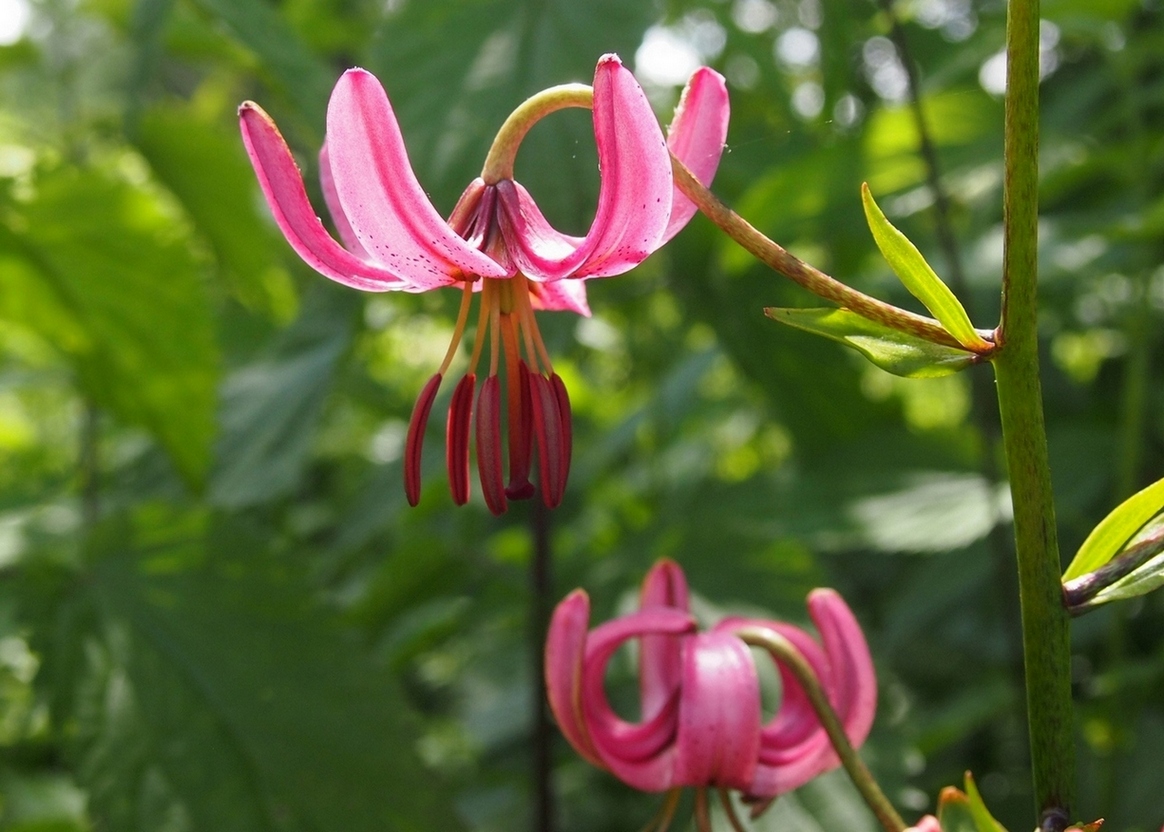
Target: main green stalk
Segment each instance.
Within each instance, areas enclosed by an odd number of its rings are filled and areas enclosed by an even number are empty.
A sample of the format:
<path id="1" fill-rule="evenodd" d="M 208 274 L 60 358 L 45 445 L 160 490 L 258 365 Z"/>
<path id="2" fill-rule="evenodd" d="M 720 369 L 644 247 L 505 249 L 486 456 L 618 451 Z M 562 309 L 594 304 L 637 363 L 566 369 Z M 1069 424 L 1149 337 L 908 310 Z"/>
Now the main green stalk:
<path id="1" fill-rule="evenodd" d="M 1039 373 L 1037 323 L 1039 0 L 1009 0 L 1007 30 L 1007 89 L 1005 111 L 1004 258 L 1002 317 L 997 336 L 1000 346 L 994 359 L 1004 443 L 1013 502 L 1034 794 L 1044 828 L 1064 828 L 1075 787 L 1073 711 L 1071 703 L 1069 617 L 1061 600 L 1060 565 Z"/>

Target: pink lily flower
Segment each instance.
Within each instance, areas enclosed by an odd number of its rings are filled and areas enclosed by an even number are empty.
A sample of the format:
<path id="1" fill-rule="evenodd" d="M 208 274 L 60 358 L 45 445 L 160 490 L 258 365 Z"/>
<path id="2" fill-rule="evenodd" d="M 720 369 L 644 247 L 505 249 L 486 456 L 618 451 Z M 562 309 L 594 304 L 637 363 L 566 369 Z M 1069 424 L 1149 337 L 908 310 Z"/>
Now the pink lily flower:
<path id="1" fill-rule="evenodd" d="M 566 387 L 553 369 L 536 324 L 534 310 L 561 310 L 589 316 L 584 279 L 621 274 L 637 265 L 681 229 L 697 210 L 673 185 L 669 150 L 709 184 L 715 173 L 726 136 L 728 104 L 724 79 L 708 68 L 699 69 L 688 83 L 666 140 L 638 83 L 614 54 L 598 60 L 591 101 L 561 106 L 592 106 L 601 182 L 596 215 L 586 237 L 572 237 L 551 227 L 524 186 L 490 167 L 469 185 L 446 221 L 437 213 L 413 173 L 392 107 L 377 78 L 362 69 L 350 69 L 338 81 L 328 106 L 326 141 L 320 155 L 321 188 L 343 246 L 333 239 L 316 216 L 291 153 L 271 118 L 251 101 L 239 109 L 242 135 L 265 197 L 284 236 L 305 262 L 328 278 L 360 290 L 419 292 L 457 286 L 464 292 L 454 335 L 444 362 L 422 390 L 412 414 L 405 449 L 405 488 L 411 505 L 419 502 L 421 445 L 427 420 L 439 387 L 465 331 L 472 293 L 481 294 L 480 313 L 469 369 L 453 392 L 447 424 L 447 461 L 453 500 L 459 505 L 469 501 L 470 430 L 474 420 L 475 371 L 488 350 L 488 371 L 475 403 L 477 465 L 486 504 L 497 515 L 507 510 L 507 500 L 529 498 L 537 491 L 529 479 L 535 441 L 541 497 L 548 507 L 559 505 L 565 488 L 571 455 L 571 415 Z M 502 361 L 506 365 L 504 405 L 498 372 Z M 504 483 L 503 444 L 508 453 L 508 484 Z M 506 411 L 507 439 L 502 443 L 502 412 Z"/>
<path id="2" fill-rule="evenodd" d="M 940 824 L 937 818 L 932 815 L 925 815 L 917 821 L 915 825 L 907 828 L 904 832 L 942 832 Z"/>
<path id="3" fill-rule="evenodd" d="M 839 765 L 839 760 L 805 693 L 791 673 L 780 665 L 783 697 L 775 717 L 762 725 L 760 687 L 752 653 L 735 632 L 745 626 L 769 628 L 790 641 L 814 669 L 852 744 L 859 747 L 870 731 L 876 707 L 876 679 L 866 641 L 850 609 L 834 590 L 816 589 L 808 597 L 808 610 L 820 634 L 820 643 L 798 627 L 775 621 L 728 618 L 702 633 L 689 611 L 688 588 L 681 568 L 665 559 L 652 568 L 643 582 L 639 610 L 588 630 L 590 606 L 586 592 L 576 589 L 557 606 L 550 624 L 546 649 L 546 683 L 551 708 L 564 735 L 583 757 L 639 790 L 657 792 L 688 786 L 740 790 L 745 800 L 761 803 L 792 790 Z M 632 724 L 613 712 L 603 689 L 607 663 L 616 650 L 630 638 L 639 638 L 640 720 Z"/>

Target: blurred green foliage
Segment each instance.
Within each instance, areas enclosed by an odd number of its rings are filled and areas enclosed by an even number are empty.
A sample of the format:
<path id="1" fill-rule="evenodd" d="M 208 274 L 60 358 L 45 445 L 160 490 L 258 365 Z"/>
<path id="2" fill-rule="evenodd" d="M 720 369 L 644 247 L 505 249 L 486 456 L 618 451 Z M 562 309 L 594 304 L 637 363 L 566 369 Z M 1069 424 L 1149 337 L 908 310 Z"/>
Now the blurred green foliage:
<path id="1" fill-rule="evenodd" d="M 495 520 L 479 502 L 453 509 L 432 437 L 422 506 L 406 509 L 399 460 L 410 404 L 446 348 L 456 296 L 365 296 L 327 284 L 289 252 L 262 205 L 234 125 L 237 103 L 253 97 L 278 120 L 313 184 L 328 90 L 344 67 L 361 64 L 380 75 L 399 113 L 419 177 L 444 211 L 479 167 L 497 125 L 526 94 L 553 83 L 589 80 L 599 54 L 614 50 L 635 66 L 666 123 L 687 62 L 711 62 L 730 79 L 734 119 L 716 190 L 764 232 L 847 283 L 918 310 L 878 255 L 862 216 L 858 184 L 868 180 L 890 218 L 947 278 L 901 64 L 885 12 L 869 0 L 376 0 L 0 0 L 0 22 L 15 20 L 0 53 L 0 831 L 515 829 L 530 821 L 529 506 Z M 545 314 L 544 333 L 575 405 L 575 466 L 565 504 L 551 516 L 555 596 L 585 585 L 601 617 L 619 608 L 655 557 L 678 558 L 708 613 L 747 608 L 802 622 L 809 587 L 838 586 L 866 626 L 881 678 L 881 711 L 865 756 L 908 818 L 933 808 L 938 790 L 973 769 L 990 810 L 1011 830 L 1028 827 L 1030 807 L 1008 514 L 986 367 L 943 378 L 897 379 L 839 345 L 765 320 L 763 306 L 810 307 L 814 299 L 755 264 L 699 218 L 665 250 L 624 278 L 591 283 L 592 319 Z M 1044 7 L 1042 320 L 1044 380 L 1061 537 L 1067 557 L 1114 504 L 1162 474 L 1164 447 L 1160 326 L 1164 304 L 1164 11 L 1158 0 L 1046 0 Z M 903 0 L 897 3 L 938 153 L 967 278 L 953 287 L 980 328 L 997 316 L 1000 248 L 1002 1 Z M 1082 817 L 1105 816 L 1114 830 L 1158 830 L 1164 717 L 1164 607 L 1151 596 L 1080 619 L 1074 629 Z M 585 229 L 596 193 L 593 143 L 585 113 L 565 113 L 536 127 L 518 159 L 518 175 L 563 228 Z M 656 806 L 556 745 L 555 777 L 563 832 L 637 828 Z M 868 831 L 872 822 L 841 774 L 832 774 L 779 801 L 757 829 Z M 609 680 L 615 699 L 629 692 L 629 662 Z"/>

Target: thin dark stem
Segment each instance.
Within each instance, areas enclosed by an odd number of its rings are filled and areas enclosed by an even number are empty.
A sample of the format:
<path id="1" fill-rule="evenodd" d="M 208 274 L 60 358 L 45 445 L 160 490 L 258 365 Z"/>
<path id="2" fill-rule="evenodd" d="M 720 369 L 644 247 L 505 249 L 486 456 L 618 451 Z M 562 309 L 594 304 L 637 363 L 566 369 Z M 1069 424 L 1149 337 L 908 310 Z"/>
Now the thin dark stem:
<path id="1" fill-rule="evenodd" d="M 551 746 L 553 735 L 547 705 L 544 651 L 552 598 L 550 512 L 540 500 L 533 499 L 531 514 L 531 530 L 533 546 L 530 571 L 531 585 L 531 639 L 533 666 L 533 682 L 532 771 L 535 803 L 534 832 L 555 832 L 555 807 L 552 777 L 552 759 Z"/>

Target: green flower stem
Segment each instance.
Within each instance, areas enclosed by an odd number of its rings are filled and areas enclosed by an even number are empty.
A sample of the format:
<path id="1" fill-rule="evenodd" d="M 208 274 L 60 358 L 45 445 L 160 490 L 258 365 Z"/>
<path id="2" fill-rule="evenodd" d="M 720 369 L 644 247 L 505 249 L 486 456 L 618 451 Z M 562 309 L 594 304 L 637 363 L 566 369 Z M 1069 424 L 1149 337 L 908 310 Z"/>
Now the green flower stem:
<path id="1" fill-rule="evenodd" d="M 1011 0 L 1008 7 L 1007 38 L 1007 92 L 1005 105 L 1004 256 L 1002 316 L 996 340 L 1000 347 L 993 359 L 1014 513 L 1033 780 L 1037 808 L 1044 819 L 1066 817 L 1074 792 L 1075 771 L 1070 672 L 1069 615 L 1062 602 L 1059 554 L 1039 374 L 1037 328 L 1037 289 L 1039 14 L 1038 0 Z"/>
<path id="2" fill-rule="evenodd" d="M 569 108 L 580 108 L 591 109 L 593 104 L 593 88 L 582 84 L 567 84 L 549 88 L 533 95 L 519 106 L 505 121 L 496 136 L 487 156 L 481 175 L 487 185 L 492 185 L 504 179 L 514 179 L 513 168 L 517 151 L 524 137 L 536 122 L 548 115 L 559 110 Z"/>
<path id="3" fill-rule="evenodd" d="M 812 668 L 792 643 L 775 631 L 764 627 L 749 626 L 738 629 L 735 634 L 746 643 L 769 651 L 780 664 L 791 671 L 805 692 L 843 765 L 862 797 L 874 813 L 886 832 L 904 832 L 906 825 L 889 800 L 880 789 L 876 781 L 851 744 L 838 717 Z"/>
<path id="4" fill-rule="evenodd" d="M 713 222 L 739 245 L 762 262 L 814 294 L 850 310 L 868 319 L 937 344 L 966 349 L 935 320 L 904 310 L 855 290 L 805 263 L 763 234 L 727 206 L 697 180 L 681 161 L 672 155 L 673 174 L 676 185 Z"/>

